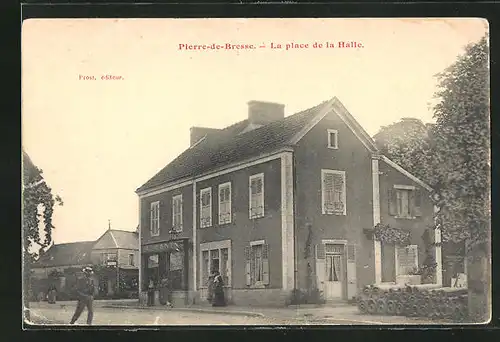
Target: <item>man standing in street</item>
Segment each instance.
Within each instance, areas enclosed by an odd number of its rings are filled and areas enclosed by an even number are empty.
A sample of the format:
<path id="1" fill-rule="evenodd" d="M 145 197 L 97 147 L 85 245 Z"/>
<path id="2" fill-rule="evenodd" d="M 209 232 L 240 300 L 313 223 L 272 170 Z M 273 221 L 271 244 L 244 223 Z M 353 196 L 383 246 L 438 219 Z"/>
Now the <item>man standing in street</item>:
<path id="1" fill-rule="evenodd" d="M 91 267 L 85 267 L 83 270 L 84 277 L 79 279 L 78 278 L 76 291 L 78 298 L 77 306 L 74 314 L 71 320 L 70 324 L 74 324 L 78 319 L 83 311 L 85 307 L 87 307 L 88 313 L 87 320 L 87 324 L 90 325 L 92 324 L 93 316 L 93 299 L 95 288 L 92 277 L 93 271 Z"/>

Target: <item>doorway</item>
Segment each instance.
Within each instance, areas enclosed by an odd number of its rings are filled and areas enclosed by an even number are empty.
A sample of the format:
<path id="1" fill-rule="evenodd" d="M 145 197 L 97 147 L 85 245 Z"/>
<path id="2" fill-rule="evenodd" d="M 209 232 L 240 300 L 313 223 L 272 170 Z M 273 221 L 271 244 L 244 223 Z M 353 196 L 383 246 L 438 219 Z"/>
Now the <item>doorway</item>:
<path id="1" fill-rule="evenodd" d="M 395 246 L 391 244 L 381 244 L 381 253 L 382 275 L 382 282 L 396 282 L 396 277 L 395 250 Z"/>
<path id="2" fill-rule="evenodd" d="M 344 247 L 343 245 L 325 245 L 325 272 L 324 285 L 325 297 L 327 300 L 340 299 L 344 299 L 345 276 L 346 270 L 344 264 L 345 260 L 343 251 Z"/>

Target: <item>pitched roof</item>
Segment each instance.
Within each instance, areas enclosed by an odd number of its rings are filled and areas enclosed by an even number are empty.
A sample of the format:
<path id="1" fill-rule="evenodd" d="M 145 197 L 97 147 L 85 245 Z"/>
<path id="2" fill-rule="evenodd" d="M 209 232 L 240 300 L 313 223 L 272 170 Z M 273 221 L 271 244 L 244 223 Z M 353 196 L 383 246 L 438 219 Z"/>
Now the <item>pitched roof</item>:
<path id="1" fill-rule="evenodd" d="M 92 249 L 108 249 L 113 248 L 134 249 L 138 249 L 139 245 L 138 234 L 134 231 L 128 231 L 112 229 L 108 229 L 95 243 Z"/>
<path id="2" fill-rule="evenodd" d="M 244 120 L 226 128 L 216 135 L 207 136 L 204 140 L 186 150 L 160 171 L 137 190 L 138 192 L 178 180 L 187 177 L 192 177 L 218 167 L 242 160 L 288 146 L 291 139 L 315 116 L 331 101 L 325 101 L 318 105 L 285 118 L 240 134 L 248 125 L 248 120 Z"/>
<path id="3" fill-rule="evenodd" d="M 383 155 L 382 154 L 381 159 L 381 160 L 385 162 L 388 165 L 395 169 L 427 190 L 431 192 L 433 191 L 432 187 L 427 184 L 415 176 L 387 157 Z"/>
<path id="4" fill-rule="evenodd" d="M 42 254 L 33 267 L 46 267 L 61 266 L 82 265 L 91 264 L 91 251 L 95 241 L 84 241 L 82 242 L 77 242 L 52 245 L 46 252 Z"/>
<path id="5" fill-rule="evenodd" d="M 138 234 L 134 231 L 115 230 L 111 230 L 110 232 L 115 239 L 117 247 L 119 248 L 130 249 L 138 249 L 139 247 L 139 243 Z"/>

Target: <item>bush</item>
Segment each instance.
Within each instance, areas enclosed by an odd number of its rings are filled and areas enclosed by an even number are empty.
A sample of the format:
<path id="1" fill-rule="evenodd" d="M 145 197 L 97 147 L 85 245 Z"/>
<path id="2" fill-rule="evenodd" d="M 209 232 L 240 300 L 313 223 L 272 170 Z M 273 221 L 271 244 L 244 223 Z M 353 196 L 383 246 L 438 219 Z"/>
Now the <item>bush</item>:
<path id="1" fill-rule="evenodd" d="M 321 291 L 316 288 L 306 292 L 299 289 L 293 289 L 288 301 L 289 305 L 310 304 L 323 304 L 326 302 Z"/>
<path id="2" fill-rule="evenodd" d="M 326 301 L 323 296 L 323 292 L 316 288 L 309 293 L 309 302 L 313 304 L 322 304 L 326 303 Z"/>

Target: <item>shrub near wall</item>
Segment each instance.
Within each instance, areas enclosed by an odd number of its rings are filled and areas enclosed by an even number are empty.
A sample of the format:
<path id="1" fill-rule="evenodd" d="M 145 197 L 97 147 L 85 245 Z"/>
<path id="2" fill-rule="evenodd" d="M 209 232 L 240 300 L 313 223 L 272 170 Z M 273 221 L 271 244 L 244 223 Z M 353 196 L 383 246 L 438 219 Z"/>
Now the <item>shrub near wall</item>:
<path id="1" fill-rule="evenodd" d="M 293 289 L 287 301 L 287 305 L 311 304 L 318 304 L 318 305 L 326 303 L 325 299 L 324 299 L 322 291 L 318 289 L 313 289 L 309 291 L 304 291 L 300 289 Z"/>

